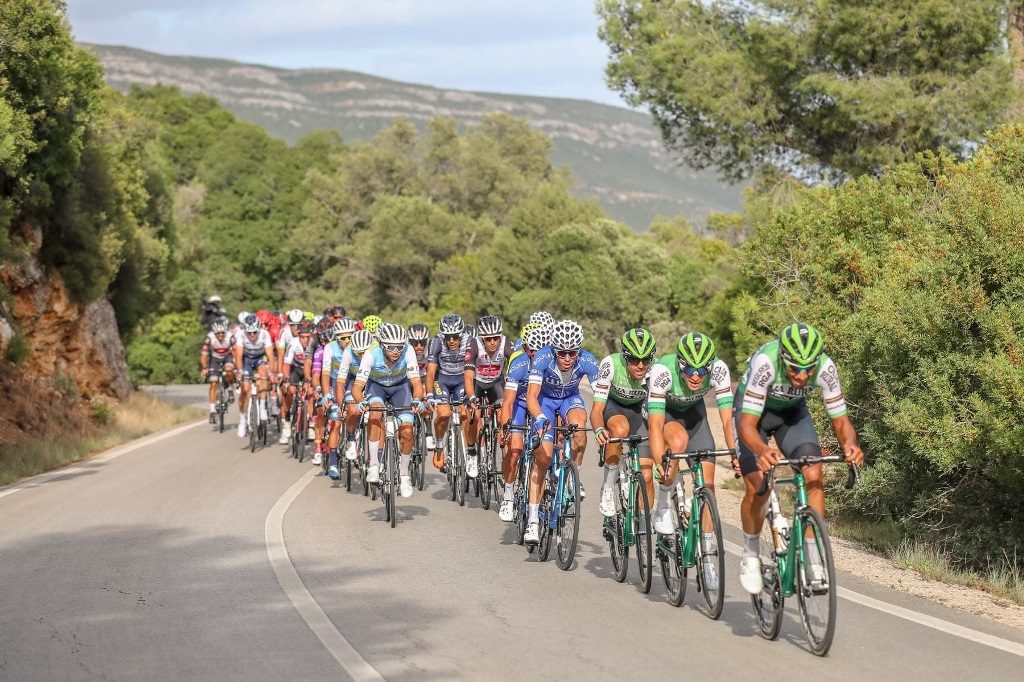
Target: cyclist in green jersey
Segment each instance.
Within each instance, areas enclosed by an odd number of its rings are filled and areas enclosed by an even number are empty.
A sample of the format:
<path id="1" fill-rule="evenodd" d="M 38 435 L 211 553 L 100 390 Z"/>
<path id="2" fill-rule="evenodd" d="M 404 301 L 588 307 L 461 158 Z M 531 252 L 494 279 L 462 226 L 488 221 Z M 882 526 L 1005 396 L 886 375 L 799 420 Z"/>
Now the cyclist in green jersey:
<path id="1" fill-rule="evenodd" d="M 610 438 L 618 438 L 634 435 L 647 435 L 645 407 L 648 392 L 646 378 L 656 356 L 656 343 L 653 334 L 645 328 L 634 328 L 627 331 L 620 340 L 620 352 L 606 356 L 600 363 L 597 381 L 594 385 L 594 396 L 591 414 L 591 422 L 598 445 L 605 445 Z M 622 445 L 615 443 L 605 447 L 605 467 L 599 507 L 601 514 L 607 517 L 615 516 L 613 487 L 618 479 L 618 469 Z M 648 490 L 648 500 L 654 500 L 653 481 L 649 446 L 645 443 L 640 446 L 642 471 Z"/>
<path id="2" fill-rule="evenodd" d="M 716 445 L 711 431 L 704 399 L 706 394 L 714 392 L 728 448 L 734 448 L 734 435 L 732 426 L 733 402 L 730 372 L 725 362 L 718 358 L 714 341 L 701 332 L 690 332 L 679 339 L 675 353 L 663 356 L 652 366 L 649 378 L 650 391 L 647 404 L 650 435 L 649 442 L 660 478 L 660 492 L 654 526 L 658 533 L 671 534 L 676 530 L 676 515 L 671 508 L 671 499 L 679 460 L 673 460 L 667 472 L 662 470 L 658 455 L 668 450 L 677 453 L 716 449 Z M 706 488 L 714 492 L 715 465 L 713 461 L 704 461 L 702 465 Z M 711 518 L 704 518 L 703 540 L 707 549 L 715 544 Z M 710 556 L 705 556 L 708 565 L 704 569 L 705 579 L 717 581 Z M 709 585 L 709 589 L 718 589 L 716 585 Z"/>
<path id="3" fill-rule="evenodd" d="M 767 495 L 757 496 L 764 475 L 782 456 L 797 458 L 820 456 L 821 450 L 816 431 L 804 399 L 819 387 L 834 431 L 848 462 L 861 466 L 864 458 L 854 427 L 849 417 L 835 362 L 823 352 L 824 344 L 820 333 L 810 325 L 795 323 L 784 328 L 777 339 L 765 344 L 752 354 L 736 393 L 741 409 L 733 421 L 736 428 L 740 470 L 745 480 L 746 493 L 741 504 L 741 516 L 745 542 L 740 568 L 740 582 L 749 593 L 756 594 L 762 589 L 759 537 L 765 517 L 764 511 Z M 824 516 L 825 504 L 821 464 L 802 467 L 810 506 Z M 809 567 L 813 579 L 820 579 L 821 565 L 814 542 L 804 545 L 810 556 Z M 774 437 L 776 446 L 769 445 L 769 437 Z"/>

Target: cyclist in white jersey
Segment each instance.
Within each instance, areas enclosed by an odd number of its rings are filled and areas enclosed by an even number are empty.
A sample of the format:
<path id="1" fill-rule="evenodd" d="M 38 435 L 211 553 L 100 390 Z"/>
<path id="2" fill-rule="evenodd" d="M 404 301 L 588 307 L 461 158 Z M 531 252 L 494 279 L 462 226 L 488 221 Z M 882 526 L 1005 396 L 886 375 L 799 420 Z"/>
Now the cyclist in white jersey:
<path id="1" fill-rule="evenodd" d="M 268 419 L 263 400 L 268 391 L 268 380 L 269 368 L 275 360 L 274 347 L 269 332 L 263 329 L 255 315 L 250 314 L 246 319 L 244 324 L 241 344 L 237 345 L 235 351 L 236 363 L 242 370 L 242 383 L 239 402 L 239 417 L 238 436 L 244 438 L 247 434 L 247 423 L 245 417 L 251 386 L 254 378 L 259 399 L 260 420 Z"/>
<path id="2" fill-rule="evenodd" d="M 467 453 L 466 470 L 468 478 L 476 478 L 478 471 L 478 452 L 477 441 L 483 414 L 478 405 L 485 397 L 493 405 L 497 406 L 502 400 L 506 361 L 512 354 L 512 343 L 503 333 L 501 318 L 491 315 L 480 317 L 476 326 L 477 335 L 471 339 L 466 354 L 464 375 L 465 393 L 470 397 L 471 409 L 476 409 L 476 419 L 470 418 L 467 430 Z"/>
<path id="3" fill-rule="evenodd" d="M 222 374 L 225 382 L 229 386 L 234 383 L 234 337 L 227 335 L 227 325 L 222 321 L 216 321 L 212 325 L 202 347 L 200 359 L 201 373 L 204 378 L 208 378 L 210 386 L 208 394 L 210 409 L 210 423 L 214 423 L 216 418 L 216 388 Z"/>

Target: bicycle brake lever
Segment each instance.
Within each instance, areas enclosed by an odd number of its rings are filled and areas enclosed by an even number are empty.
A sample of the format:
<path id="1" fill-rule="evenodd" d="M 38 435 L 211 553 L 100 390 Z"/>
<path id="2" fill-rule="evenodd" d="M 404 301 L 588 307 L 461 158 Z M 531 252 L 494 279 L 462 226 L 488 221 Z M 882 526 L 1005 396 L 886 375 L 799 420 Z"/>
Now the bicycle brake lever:
<path id="1" fill-rule="evenodd" d="M 855 484 L 859 481 L 859 471 L 856 464 L 851 463 L 848 468 L 848 477 L 845 485 L 845 489 L 849 490 L 853 488 Z"/>

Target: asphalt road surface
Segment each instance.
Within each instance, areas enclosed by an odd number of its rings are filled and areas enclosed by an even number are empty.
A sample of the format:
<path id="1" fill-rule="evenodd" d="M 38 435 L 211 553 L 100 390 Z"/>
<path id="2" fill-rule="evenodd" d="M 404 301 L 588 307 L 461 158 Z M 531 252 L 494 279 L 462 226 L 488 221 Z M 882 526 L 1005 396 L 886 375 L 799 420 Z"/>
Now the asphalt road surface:
<path id="1" fill-rule="evenodd" d="M 398 528 L 385 524 L 382 504 L 337 485 L 275 444 L 251 454 L 237 435 L 199 423 L 0 490 L 0 680 L 163 680 L 512 679 L 744 679 L 763 676 L 834 680 L 1024 679 L 1024 633 L 840 574 L 839 622 L 831 654 L 822 660 L 808 653 L 798 621 L 796 599 L 788 600 L 782 634 L 774 643 L 758 636 L 748 598 L 739 586 L 737 557 L 727 556 L 726 601 L 721 620 L 711 621 L 695 606 L 698 596 L 692 581 L 682 608 L 667 605 L 659 572 L 650 595 L 639 592 L 635 562 L 626 585 L 614 581 L 596 507 L 601 475 L 591 450 L 582 473 L 587 491 L 576 565 L 566 573 L 515 545 L 512 529 L 472 498 L 464 509 L 449 501 L 441 474 L 429 472 L 426 489 L 399 503 Z M 164 390 L 164 397 L 204 402 L 202 386 Z M 738 529 L 726 527 L 726 539 L 738 542 Z"/>

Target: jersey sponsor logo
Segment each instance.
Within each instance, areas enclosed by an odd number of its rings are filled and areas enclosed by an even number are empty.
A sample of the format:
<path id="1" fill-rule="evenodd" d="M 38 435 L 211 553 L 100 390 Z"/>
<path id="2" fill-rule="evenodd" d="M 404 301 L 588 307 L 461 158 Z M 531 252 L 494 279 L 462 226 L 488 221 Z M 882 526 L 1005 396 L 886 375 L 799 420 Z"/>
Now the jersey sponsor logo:
<path id="1" fill-rule="evenodd" d="M 663 391 L 667 391 L 672 383 L 672 378 L 668 372 L 662 372 L 657 375 L 652 383 L 654 387 Z"/>
<path id="2" fill-rule="evenodd" d="M 766 363 L 757 368 L 757 370 L 753 375 L 748 385 L 755 386 L 761 388 L 766 388 L 771 380 L 773 371 L 771 365 Z"/>
<path id="3" fill-rule="evenodd" d="M 834 363 L 829 363 L 820 375 L 821 380 L 823 381 L 830 391 L 839 391 L 839 381 L 837 368 Z"/>
<path id="4" fill-rule="evenodd" d="M 603 380 L 609 379 L 612 375 L 612 366 L 609 364 L 602 364 L 598 378 L 599 382 Z"/>
<path id="5" fill-rule="evenodd" d="M 712 375 L 714 382 L 720 384 L 727 380 L 728 373 L 728 369 L 723 365 L 717 365 L 714 369 Z"/>

